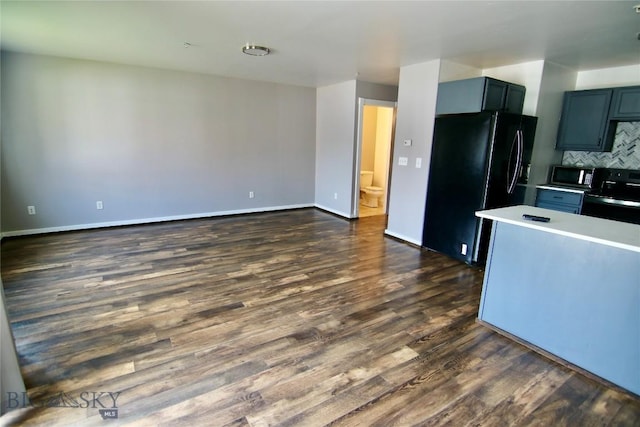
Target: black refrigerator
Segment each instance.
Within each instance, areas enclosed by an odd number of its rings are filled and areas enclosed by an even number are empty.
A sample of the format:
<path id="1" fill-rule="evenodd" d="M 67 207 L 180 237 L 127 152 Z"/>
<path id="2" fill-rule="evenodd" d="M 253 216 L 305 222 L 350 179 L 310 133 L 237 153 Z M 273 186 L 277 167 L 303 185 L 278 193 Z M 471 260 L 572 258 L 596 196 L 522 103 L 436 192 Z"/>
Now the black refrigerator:
<path id="1" fill-rule="evenodd" d="M 524 203 L 525 184 L 527 183 L 537 121 L 536 117 L 498 112 L 483 112 L 478 113 L 436 116 L 427 193 L 423 233 L 423 246 L 457 259 L 471 265 L 483 265 L 486 260 L 491 224 L 475 216 L 476 211 Z"/>

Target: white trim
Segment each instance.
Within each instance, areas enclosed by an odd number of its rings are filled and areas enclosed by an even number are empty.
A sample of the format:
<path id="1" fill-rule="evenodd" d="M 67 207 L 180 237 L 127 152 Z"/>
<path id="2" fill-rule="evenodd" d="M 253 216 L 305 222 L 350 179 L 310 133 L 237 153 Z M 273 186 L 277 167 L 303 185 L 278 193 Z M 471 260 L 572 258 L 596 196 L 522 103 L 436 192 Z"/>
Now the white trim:
<path id="1" fill-rule="evenodd" d="M 360 182 L 361 161 L 362 153 L 363 116 L 364 110 L 364 106 L 366 102 L 366 98 L 358 97 L 356 136 L 354 147 L 354 155 L 353 176 L 352 183 L 353 181 L 352 196 L 351 217 L 355 218 L 359 217 Z"/>
<path id="2" fill-rule="evenodd" d="M 355 217 L 348 216 L 350 215 L 340 211 L 338 211 L 333 209 L 319 204 L 315 204 L 314 207 L 334 214 L 348 219 L 352 219 Z"/>
<path id="3" fill-rule="evenodd" d="M 417 246 L 421 246 L 421 242 L 415 240 L 411 238 L 391 231 L 387 229 L 385 229 L 384 234 L 404 241 L 412 244 Z"/>
<path id="4" fill-rule="evenodd" d="M 397 112 L 397 101 L 387 101 L 358 97 L 356 136 L 354 147 L 354 154 L 352 200 L 351 218 L 359 218 L 360 180 L 361 162 L 363 141 L 362 140 L 363 131 L 364 109 L 366 105 L 393 109 L 393 116 L 391 140 L 389 145 L 390 151 L 388 154 L 388 169 L 386 174 L 387 180 L 384 190 L 386 199 L 385 204 L 385 213 L 388 212 L 388 203 L 390 187 L 390 179 L 391 169 L 393 165 L 393 148 L 395 132 L 395 119 Z"/>
<path id="5" fill-rule="evenodd" d="M 69 231 L 73 231 L 89 229 L 143 224 L 170 221 L 194 219 L 243 214 L 295 209 L 314 207 L 314 204 L 299 204 L 295 205 L 277 206 L 235 210 L 211 212 L 171 216 L 146 218 L 129 220 L 82 224 L 43 228 L 11 231 L 2 233 L 2 237 L 9 237 L 30 235 Z"/>

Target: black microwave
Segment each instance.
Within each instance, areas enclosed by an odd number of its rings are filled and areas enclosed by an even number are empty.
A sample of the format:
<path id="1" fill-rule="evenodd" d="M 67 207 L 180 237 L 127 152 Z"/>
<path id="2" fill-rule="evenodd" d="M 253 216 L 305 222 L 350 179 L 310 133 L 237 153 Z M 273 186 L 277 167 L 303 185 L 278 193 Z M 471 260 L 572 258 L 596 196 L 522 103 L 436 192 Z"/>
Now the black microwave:
<path id="1" fill-rule="evenodd" d="M 587 189 L 593 189 L 598 187 L 603 181 L 605 173 L 605 169 L 601 168 L 588 167 L 570 166 L 557 165 L 552 167 L 550 179 L 550 183 L 554 185 L 575 187 Z"/>

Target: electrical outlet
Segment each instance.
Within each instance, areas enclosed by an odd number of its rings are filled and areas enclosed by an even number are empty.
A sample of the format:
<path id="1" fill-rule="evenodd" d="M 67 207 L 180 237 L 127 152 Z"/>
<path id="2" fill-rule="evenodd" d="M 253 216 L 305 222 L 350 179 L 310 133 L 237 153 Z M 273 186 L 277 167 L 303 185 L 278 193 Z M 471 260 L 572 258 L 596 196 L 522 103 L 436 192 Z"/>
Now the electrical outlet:
<path id="1" fill-rule="evenodd" d="M 98 210 L 102 210 L 103 208 L 103 202 L 101 201 L 97 201 L 96 204 L 96 209 Z"/>
<path id="2" fill-rule="evenodd" d="M 421 168 L 422 164 L 422 159 L 421 157 L 417 157 L 416 160 L 415 167 L 417 168 Z"/>
<path id="3" fill-rule="evenodd" d="M 254 193 L 255 192 L 251 191 L 249 193 L 249 198 L 252 198 L 250 199 L 254 198 Z"/>
<path id="4" fill-rule="evenodd" d="M 406 157 L 399 157 L 398 162 L 399 165 L 402 166 L 407 166 L 408 164 L 408 158 Z"/>
<path id="5" fill-rule="evenodd" d="M 35 206 L 28 206 L 27 208 L 29 216 L 30 215 L 36 215 L 36 211 Z"/>

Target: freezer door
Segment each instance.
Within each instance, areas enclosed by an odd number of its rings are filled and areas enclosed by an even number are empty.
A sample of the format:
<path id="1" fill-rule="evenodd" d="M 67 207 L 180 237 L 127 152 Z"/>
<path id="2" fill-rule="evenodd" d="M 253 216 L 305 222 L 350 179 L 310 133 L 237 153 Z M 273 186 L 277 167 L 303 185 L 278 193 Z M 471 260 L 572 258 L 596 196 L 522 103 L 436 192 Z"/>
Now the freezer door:
<path id="1" fill-rule="evenodd" d="M 517 183 L 526 183 L 528 176 L 527 172 L 531 159 L 537 119 L 534 117 L 502 113 L 497 115 L 495 137 L 492 146 L 493 147 L 490 158 L 487 198 L 486 208 L 496 208 L 524 203 L 519 198 L 522 194 L 514 192 Z"/>
<path id="2" fill-rule="evenodd" d="M 423 233 L 423 246 L 468 263 L 474 262 L 473 253 L 476 246 L 476 237 L 479 226 L 479 219 L 475 216 L 475 212 L 482 209 L 484 205 L 491 137 L 493 126 L 492 113 L 479 113 L 450 116 L 441 116 L 436 119 L 430 167 Z"/>

